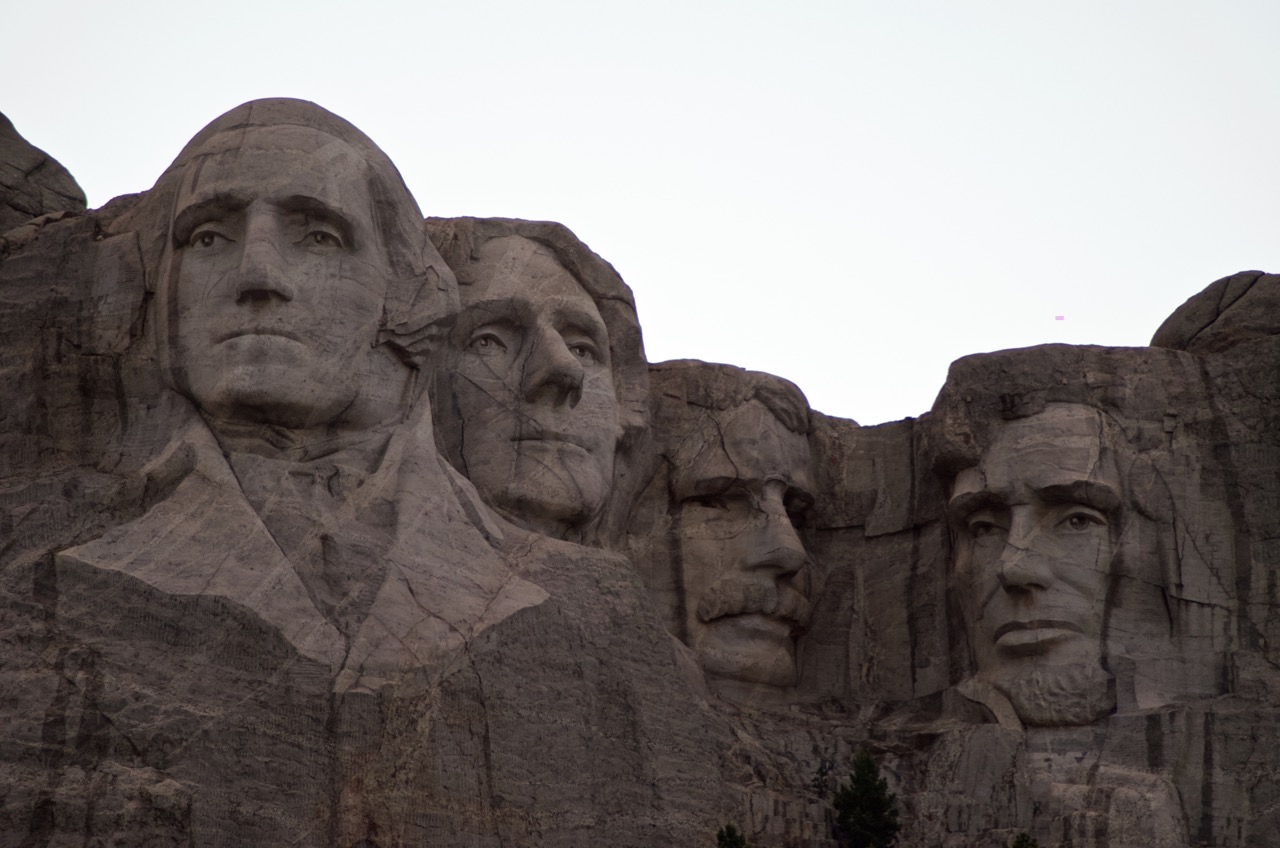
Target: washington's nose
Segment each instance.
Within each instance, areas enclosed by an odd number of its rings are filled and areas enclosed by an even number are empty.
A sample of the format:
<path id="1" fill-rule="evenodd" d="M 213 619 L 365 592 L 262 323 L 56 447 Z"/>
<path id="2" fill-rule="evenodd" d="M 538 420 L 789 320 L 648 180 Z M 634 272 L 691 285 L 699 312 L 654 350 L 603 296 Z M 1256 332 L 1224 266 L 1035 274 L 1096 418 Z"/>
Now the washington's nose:
<path id="1" fill-rule="evenodd" d="M 267 235 L 250 232 L 247 237 L 238 272 L 236 298 L 238 303 L 278 300 L 287 302 L 294 299 L 296 292 L 287 272 L 285 261 L 273 240 Z"/>
<path id="2" fill-rule="evenodd" d="M 536 332 L 525 368 L 524 397 L 528 403 L 548 402 L 554 405 L 576 406 L 581 398 L 584 370 L 581 362 L 569 349 L 558 332 L 548 327 Z"/>

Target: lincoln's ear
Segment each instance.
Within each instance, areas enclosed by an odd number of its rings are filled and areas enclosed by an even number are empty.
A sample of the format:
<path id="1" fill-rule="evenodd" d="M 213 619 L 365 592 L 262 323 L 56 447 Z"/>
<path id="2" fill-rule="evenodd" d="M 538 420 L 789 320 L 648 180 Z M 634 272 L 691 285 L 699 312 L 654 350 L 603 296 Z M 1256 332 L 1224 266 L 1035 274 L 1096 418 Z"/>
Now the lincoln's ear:
<path id="1" fill-rule="evenodd" d="M 1142 515 L 1150 520 L 1162 523 L 1170 523 L 1173 519 L 1173 499 L 1168 484 L 1163 462 L 1147 453 L 1138 456 L 1130 468 L 1127 478 L 1127 488 L 1134 508 Z"/>

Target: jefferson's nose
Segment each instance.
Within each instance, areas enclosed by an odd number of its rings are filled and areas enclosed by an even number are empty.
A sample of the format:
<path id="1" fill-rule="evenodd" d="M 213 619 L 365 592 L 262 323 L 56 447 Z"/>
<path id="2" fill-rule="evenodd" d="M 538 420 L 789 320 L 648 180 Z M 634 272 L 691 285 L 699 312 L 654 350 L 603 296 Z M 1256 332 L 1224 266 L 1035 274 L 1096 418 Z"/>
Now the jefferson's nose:
<path id="1" fill-rule="evenodd" d="M 262 231 L 268 228 L 251 226 L 246 233 L 245 244 L 239 268 L 236 289 L 236 299 L 238 303 L 267 301 L 276 299 L 287 302 L 293 300 L 297 291 L 289 278 L 289 269 L 272 234 Z"/>
<path id="2" fill-rule="evenodd" d="M 584 375 L 582 363 L 569 349 L 560 333 L 551 328 L 539 328 L 534 332 L 532 345 L 526 364 L 523 384 L 525 400 L 530 403 L 547 402 L 556 405 L 576 406 L 580 400 Z"/>

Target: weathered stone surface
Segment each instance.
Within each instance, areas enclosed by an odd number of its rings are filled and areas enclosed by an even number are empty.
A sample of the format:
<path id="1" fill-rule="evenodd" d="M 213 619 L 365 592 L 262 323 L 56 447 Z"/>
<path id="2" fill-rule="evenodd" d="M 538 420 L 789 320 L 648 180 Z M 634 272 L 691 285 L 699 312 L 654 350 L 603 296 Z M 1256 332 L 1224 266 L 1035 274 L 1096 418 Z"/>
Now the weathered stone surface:
<path id="1" fill-rule="evenodd" d="M 760 848 L 837 848 L 832 793 L 860 750 L 875 756 L 901 811 L 900 846 L 1006 847 L 1023 831 L 1047 848 L 1274 845 L 1280 826 L 1280 353 L 1272 277 L 1254 271 L 1217 282 L 1172 315 L 1147 349 L 1049 346 L 966 357 L 954 363 L 932 411 L 872 428 L 812 411 L 794 384 L 733 366 L 645 361 L 636 304 L 618 273 L 561 225 L 503 219 L 425 219 L 386 156 L 354 126 L 310 103 L 272 99 L 239 106 L 200 132 L 150 191 L 72 216 L 47 215 L 7 233 L 0 262 L 0 845 L 700 846 L 732 821 Z"/>
<path id="2" fill-rule="evenodd" d="M 36 218 L 68 212 L 83 212 L 86 207 L 85 195 L 70 173 L 58 162 L 25 140 L 7 117 L 0 113 L 0 235 L 5 233 Z"/>

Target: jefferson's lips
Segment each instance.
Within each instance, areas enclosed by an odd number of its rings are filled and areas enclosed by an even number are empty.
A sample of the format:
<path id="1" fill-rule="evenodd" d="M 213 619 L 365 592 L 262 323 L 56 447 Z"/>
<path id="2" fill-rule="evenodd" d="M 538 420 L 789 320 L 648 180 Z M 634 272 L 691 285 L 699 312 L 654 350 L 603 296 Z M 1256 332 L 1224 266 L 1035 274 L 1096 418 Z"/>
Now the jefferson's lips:
<path id="1" fill-rule="evenodd" d="M 586 440 L 578 435 L 552 430 L 541 430 L 536 432 L 521 432 L 512 438 L 512 442 L 557 442 L 570 444 L 588 451 L 590 450 Z"/>

